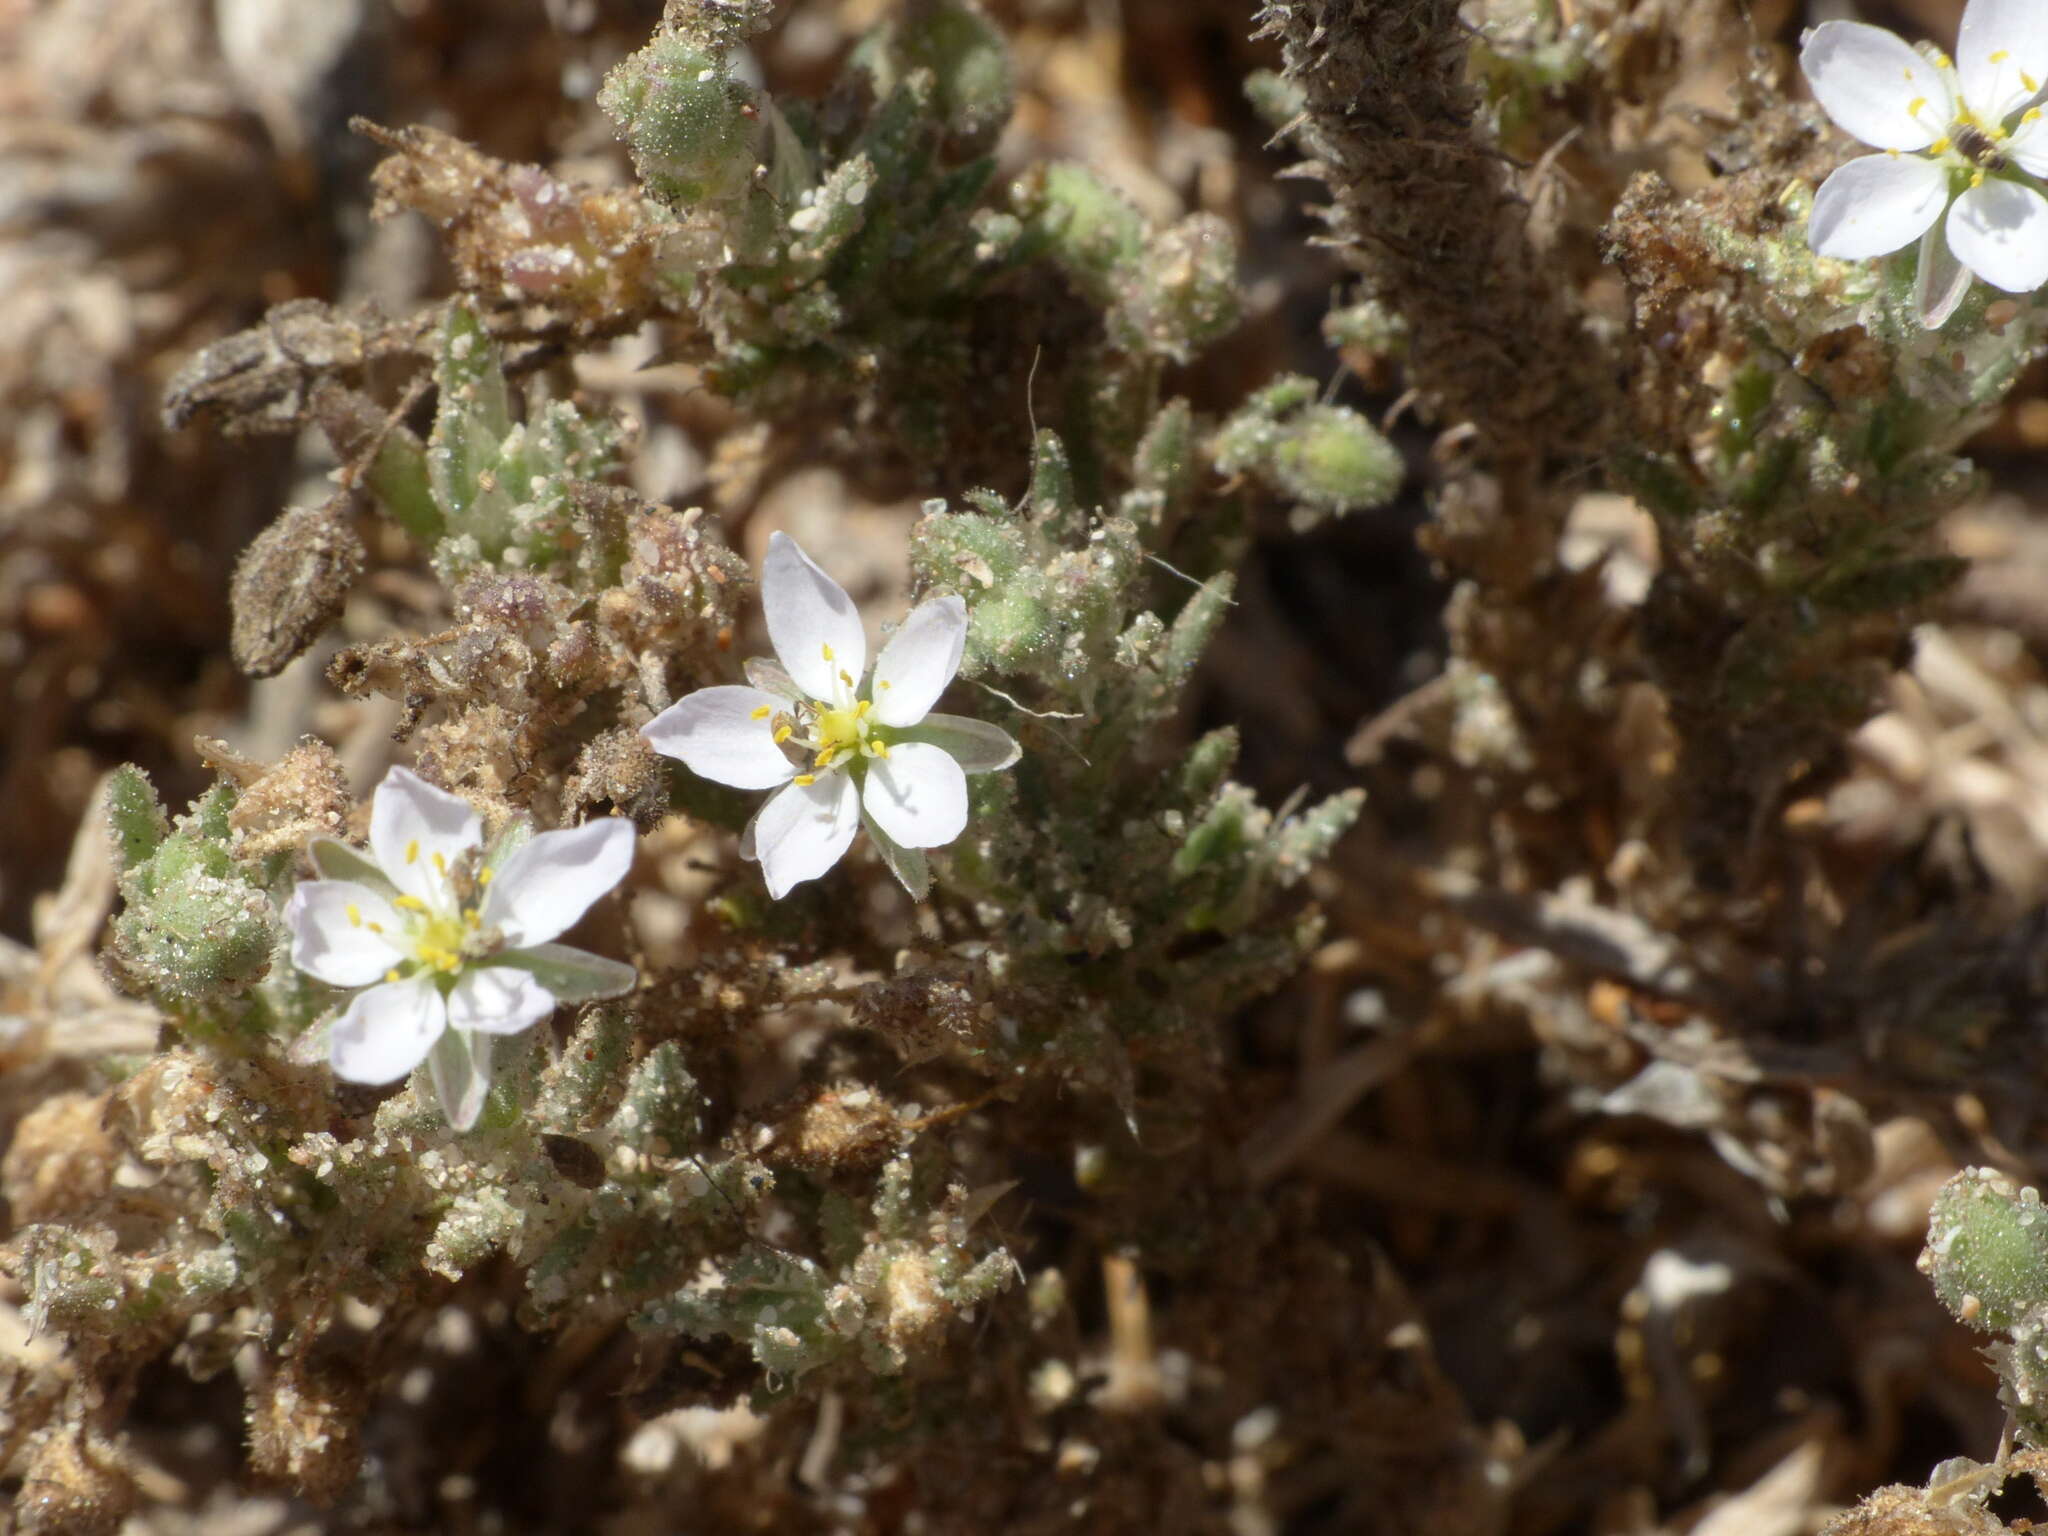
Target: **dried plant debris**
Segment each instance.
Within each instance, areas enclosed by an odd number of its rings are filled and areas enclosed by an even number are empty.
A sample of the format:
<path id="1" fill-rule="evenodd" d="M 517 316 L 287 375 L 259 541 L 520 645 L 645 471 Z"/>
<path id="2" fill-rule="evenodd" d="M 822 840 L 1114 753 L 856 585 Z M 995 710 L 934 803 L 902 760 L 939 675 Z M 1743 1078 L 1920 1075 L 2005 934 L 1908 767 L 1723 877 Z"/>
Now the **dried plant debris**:
<path id="1" fill-rule="evenodd" d="M 2048 1225 L 2041 1201 L 2048 819 L 2035 544 L 2045 308 L 1977 227 L 1998 199 L 2047 197 L 2028 170 L 2048 46 L 1996 0 L 1892 6 L 1953 61 L 1802 7 L 1607 0 L 1130 0 L 1110 8 L 984 0 L 337 5 L 312 22 L 269 0 L 57 0 L 0 65 L 0 274 L 0 673 L 10 689 L 0 953 L 0 1505 L 24 1532 L 672 1529 L 1183 1534 L 2020 1532 L 2042 1452 Z M 1842 236 L 1865 177 L 1849 129 L 1927 181 L 1928 236 L 1868 257 Z M 1975 116 L 1869 124 L 1838 89 L 1840 48 L 1890 60 Z"/>

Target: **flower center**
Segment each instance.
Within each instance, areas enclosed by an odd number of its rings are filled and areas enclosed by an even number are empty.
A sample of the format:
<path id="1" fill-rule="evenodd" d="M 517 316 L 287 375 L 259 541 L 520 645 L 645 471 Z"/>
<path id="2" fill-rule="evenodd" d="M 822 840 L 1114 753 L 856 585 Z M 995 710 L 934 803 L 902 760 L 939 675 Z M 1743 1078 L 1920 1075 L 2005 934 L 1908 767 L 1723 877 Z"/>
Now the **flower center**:
<path id="1" fill-rule="evenodd" d="M 406 942 L 418 963 L 426 969 L 452 975 L 460 970 L 473 937 L 480 929 L 480 913 L 476 907 L 462 908 L 458 914 L 434 911 L 414 897 L 402 896 L 394 901 L 409 918 Z"/>
<path id="2" fill-rule="evenodd" d="M 488 955 L 499 943 L 494 929 L 489 935 L 483 931 L 480 905 L 460 905 L 452 909 L 432 907 L 416 896 L 401 894 L 391 898 L 403 924 L 403 933 L 395 938 L 395 947 L 411 956 L 386 974 L 386 981 L 399 981 L 414 967 L 448 977 L 459 973 L 466 962 Z M 366 921 L 357 905 L 350 904 L 345 912 L 350 925 L 383 934 L 383 926 L 373 920 Z M 482 887 L 488 884 L 488 871 L 474 880 L 474 893 L 480 897 Z M 469 891 L 472 883 L 464 881 L 462 890 Z"/>
<path id="3" fill-rule="evenodd" d="M 802 787 L 813 784 L 820 773 L 829 773 L 859 758 L 885 758 L 889 755 L 888 732 L 873 717 L 873 702 L 862 699 L 843 705 L 815 701 L 799 708 L 800 721 L 779 716 L 774 736 L 778 743 L 793 739 L 812 754 L 808 772 L 798 774 L 793 781 Z"/>

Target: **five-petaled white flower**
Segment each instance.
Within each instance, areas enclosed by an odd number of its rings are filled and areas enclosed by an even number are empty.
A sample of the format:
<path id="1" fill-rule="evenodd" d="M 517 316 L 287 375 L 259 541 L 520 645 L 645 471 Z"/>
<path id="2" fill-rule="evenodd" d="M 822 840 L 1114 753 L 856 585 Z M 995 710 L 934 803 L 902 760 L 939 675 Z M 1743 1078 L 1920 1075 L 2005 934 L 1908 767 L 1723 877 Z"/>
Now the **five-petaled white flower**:
<path id="1" fill-rule="evenodd" d="M 2038 104 L 2048 79 L 2048 4 L 2041 0 L 1970 0 L 1962 18 L 1955 61 L 1917 50 L 1891 32 L 1865 23 L 1826 21 L 1807 34 L 1800 61 L 1820 105 L 1843 131 L 1885 152 L 1849 161 L 1829 177 L 1815 198 L 1809 224 L 1809 244 L 1820 255 L 1850 260 L 1881 256 L 1921 240 L 1917 303 L 1923 326 L 1937 329 L 1955 311 L 1974 275 L 2009 293 L 2030 292 L 2048 281 L 2048 200 L 2030 178 L 2048 175 L 2048 122 Z"/>
<path id="2" fill-rule="evenodd" d="M 760 580 L 766 622 L 780 665 L 754 658 L 745 665 L 750 686 L 715 686 L 692 693 L 658 715 L 641 732 L 654 747 L 707 779 L 742 789 L 778 789 L 751 821 L 742 839 L 741 856 L 759 861 L 772 898 L 827 872 L 845 852 L 863 821 L 896 877 L 919 900 L 930 887 L 924 849 L 948 844 L 963 831 L 969 810 L 965 774 L 998 771 L 1017 761 L 1019 746 L 1006 732 L 983 721 L 931 712 L 959 668 L 968 626 L 965 604 L 957 595 L 932 598 L 916 606 L 882 648 L 870 677 L 865 672 L 867 648 L 860 618 L 847 594 L 786 535 L 772 535 Z"/>
<path id="3" fill-rule="evenodd" d="M 457 1131 L 474 1125 L 489 1086 L 491 1039 L 524 1031 L 563 1004 L 622 994 L 636 981 L 633 967 L 552 942 L 625 876 L 634 856 L 632 823 L 613 817 L 536 835 L 522 821 L 485 849 L 480 820 L 468 803 L 395 766 L 374 793 L 368 854 L 333 840 L 317 840 L 309 849 L 321 878 L 298 884 L 286 909 L 294 964 L 333 987 L 361 988 L 328 1032 L 332 1068 L 340 1078 L 374 1085 L 399 1080 L 425 1060 L 446 1118 Z"/>

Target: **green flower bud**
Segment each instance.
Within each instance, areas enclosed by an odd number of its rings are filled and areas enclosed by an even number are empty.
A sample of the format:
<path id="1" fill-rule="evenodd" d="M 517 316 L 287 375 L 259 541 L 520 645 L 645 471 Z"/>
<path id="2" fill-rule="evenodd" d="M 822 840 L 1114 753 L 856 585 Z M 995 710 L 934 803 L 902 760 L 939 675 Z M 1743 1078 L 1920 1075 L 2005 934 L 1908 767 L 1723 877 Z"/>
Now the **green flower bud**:
<path id="1" fill-rule="evenodd" d="M 1948 1181 L 1937 1194 L 1930 1213 L 1928 1241 L 1918 1263 L 1932 1281 L 1938 1296 L 1958 1319 L 1986 1332 L 2010 1329 L 2031 1309 L 2048 1301 L 2048 1211 L 2035 1188 L 2015 1189 L 2011 1182 L 1988 1168 L 1967 1169 Z"/>
<path id="2" fill-rule="evenodd" d="M 677 210 L 700 204 L 731 201 L 746 192 L 761 161 L 760 110 L 755 90 L 728 74 L 726 61 L 682 37 L 666 33 L 613 67 L 598 94 L 598 105 L 617 123 L 643 183 L 657 199 Z"/>

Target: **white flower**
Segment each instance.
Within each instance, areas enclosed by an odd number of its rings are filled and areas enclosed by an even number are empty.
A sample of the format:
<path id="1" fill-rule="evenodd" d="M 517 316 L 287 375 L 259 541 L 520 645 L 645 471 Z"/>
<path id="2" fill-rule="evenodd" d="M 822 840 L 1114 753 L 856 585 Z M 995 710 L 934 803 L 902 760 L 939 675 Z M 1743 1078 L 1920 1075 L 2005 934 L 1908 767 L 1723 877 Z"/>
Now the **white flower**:
<path id="1" fill-rule="evenodd" d="M 750 686 L 717 686 L 694 692 L 658 715 L 641 732 L 654 748 L 708 779 L 742 789 L 779 789 L 754 817 L 742 840 L 742 857 L 759 860 L 770 895 L 779 899 L 797 884 L 824 874 L 841 858 L 862 822 L 912 897 L 922 899 L 930 884 L 923 849 L 949 844 L 965 827 L 968 808 L 965 774 L 997 771 L 1015 763 L 1020 749 L 1007 732 L 978 720 L 930 712 L 959 668 L 969 621 L 959 596 L 934 597 L 917 606 L 884 645 L 868 677 L 863 625 L 848 595 L 785 534 L 772 535 L 760 580 L 766 621 L 781 666 L 758 659 L 746 663 Z"/>
<path id="2" fill-rule="evenodd" d="M 318 840 L 309 851 L 322 878 L 299 883 L 286 909 L 295 966 L 333 987 L 361 988 L 328 1032 L 331 1061 L 337 1077 L 374 1085 L 397 1081 L 425 1060 L 444 1112 L 457 1131 L 474 1125 L 489 1085 L 491 1039 L 522 1032 L 563 1004 L 622 994 L 635 983 L 634 968 L 553 942 L 626 875 L 634 856 L 635 829 L 624 819 L 608 818 L 536 835 L 522 822 L 484 850 L 480 820 L 468 803 L 394 767 L 374 794 L 368 854 L 333 840 Z"/>
<path id="3" fill-rule="evenodd" d="M 1830 21 L 1808 32 L 1800 59 L 1817 101 L 1841 129 L 1884 152 L 1851 161 L 1833 172 L 1814 199 L 1808 241 L 1819 255 L 1843 259 L 1875 258 L 1921 240 L 1917 303 L 1923 325 L 1936 329 L 1954 312 L 1974 275 L 2009 293 L 2030 292 L 2048 281 L 2048 201 L 2031 178 L 2048 174 L 2048 124 L 2037 104 L 2048 78 L 2048 4 L 2041 0 L 1970 0 L 1961 22 L 1956 61 L 1918 51 L 1888 30 L 1861 23 Z"/>

